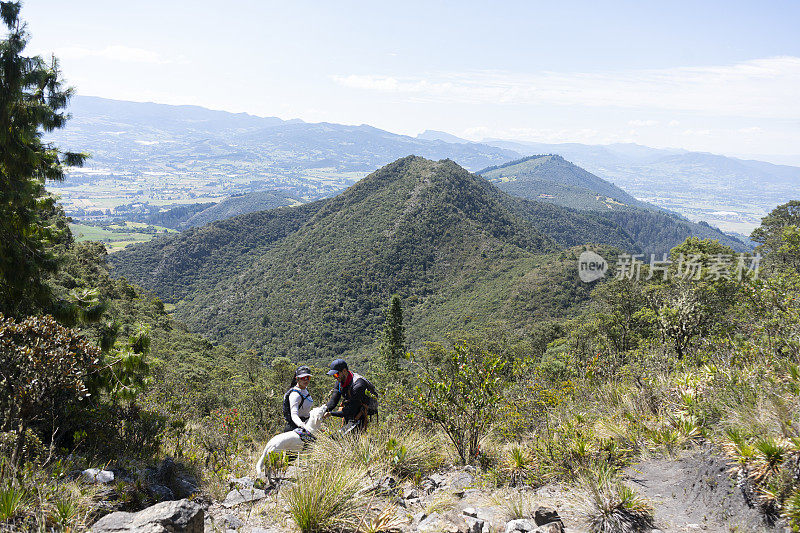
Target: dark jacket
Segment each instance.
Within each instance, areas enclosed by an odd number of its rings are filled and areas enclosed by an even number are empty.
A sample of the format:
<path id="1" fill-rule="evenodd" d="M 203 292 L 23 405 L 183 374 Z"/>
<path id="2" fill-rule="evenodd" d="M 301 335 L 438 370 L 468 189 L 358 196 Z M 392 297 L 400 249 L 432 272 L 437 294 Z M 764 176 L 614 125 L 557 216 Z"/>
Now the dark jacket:
<path id="1" fill-rule="evenodd" d="M 374 387 L 367 379 L 354 372 L 352 379 L 348 386 L 343 387 L 337 382 L 336 388 L 331 398 L 327 404 L 327 411 L 332 416 L 339 417 L 343 417 L 346 423 L 353 420 L 358 416 L 364 405 L 368 404 L 369 400 L 367 390 L 372 396 L 376 394 Z M 334 411 L 342 398 L 343 400 L 341 411 Z"/>

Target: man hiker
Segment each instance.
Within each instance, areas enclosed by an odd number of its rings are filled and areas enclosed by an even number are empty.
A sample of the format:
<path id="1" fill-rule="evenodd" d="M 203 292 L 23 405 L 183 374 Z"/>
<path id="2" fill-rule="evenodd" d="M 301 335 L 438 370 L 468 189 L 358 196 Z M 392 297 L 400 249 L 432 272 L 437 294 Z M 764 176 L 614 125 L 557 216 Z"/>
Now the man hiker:
<path id="1" fill-rule="evenodd" d="M 377 394 L 373 385 L 365 377 L 350 371 L 346 362 L 342 359 L 336 359 L 331 364 L 327 374 L 333 376 L 337 382 L 331 398 L 328 402 L 326 415 L 344 418 L 343 432 L 345 433 L 355 430 L 360 432 L 366 430 L 371 415 L 377 414 Z M 334 411 L 342 398 L 342 410 Z"/>

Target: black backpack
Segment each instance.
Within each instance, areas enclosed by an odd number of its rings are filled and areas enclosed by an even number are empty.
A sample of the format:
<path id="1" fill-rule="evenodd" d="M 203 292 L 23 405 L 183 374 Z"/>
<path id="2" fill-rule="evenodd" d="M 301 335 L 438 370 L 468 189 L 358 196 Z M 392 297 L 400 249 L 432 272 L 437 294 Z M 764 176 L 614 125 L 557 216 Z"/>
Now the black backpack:
<path id="1" fill-rule="evenodd" d="M 301 407 L 306 400 L 306 396 L 303 395 L 299 390 L 292 387 L 284 394 L 283 401 L 283 414 L 284 418 L 288 424 L 294 426 L 294 422 L 291 417 L 290 401 L 290 394 L 293 392 L 297 392 L 300 396 L 300 403 L 298 409 Z"/>
<path id="2" fill-rule="evenodd" d="M 361 379 L 367 382 L 367 415 L 370 416 L 378 414 L 378 394 L 376 389 L 372 383 L 368 380 L 362 376 Z"/>

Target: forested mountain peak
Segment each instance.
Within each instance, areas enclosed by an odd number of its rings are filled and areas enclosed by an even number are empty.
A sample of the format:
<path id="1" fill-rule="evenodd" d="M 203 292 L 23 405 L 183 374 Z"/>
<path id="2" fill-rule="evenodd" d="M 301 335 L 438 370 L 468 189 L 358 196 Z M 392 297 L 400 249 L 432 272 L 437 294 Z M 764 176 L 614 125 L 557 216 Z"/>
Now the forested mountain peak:
<path id="1" fill-rule="evenodd" d="M 117 271 L 177 305 L 177 314 L 193 328 L 213 338 L 233 341 L 268 354 L 298 356 L 301 349 L 307 352 L 303 357 L 322 358 L 361 350 L 370 344 L 389 295 L 397 292 L 416 304 L 410 309 L 427 328 L 442 318 L 445 306 L 466 294 L 493 300 L 486 310 L 470 319 L 480 321 L 502 319 L 512 291 L 520 292 L 517 280 L 501 287 L 491 284 L 514 269 L 531 269 L 541 254 L 577 244 L 598 241 L 634 251 L 637 247 L 625 231 L 586 213 L 509 196 L 450 160 L 433 161 L 409 155 L 377 170 L 336 197 L 292 208 L 247 214 L 137 246 L 116 254 L 112 259 Z M 530 315 L 550 313 L 543 308 L 566 301 L 557 297 L 535 305 Z M 457 320 L 463 320 L 459 307 L 446 310 Z M 421 331 L 412 324 L 408 334 L 414 339 Z"/>
<path id="2" fill-rule="evenodd" d="M 573 188 L 579 188 L 601 196 L 604 201 L 607 197 L 618 204 L 633 205 L 640 205 L 639 201 L 611 183 L 593 174 L 555 154 L 530 156 L 500 165 L 487 168 L 477 173 L 494 182 L 502 189 L 512 194 L 527 196 L 521 193 L 535 182 L 549 182 Z M 554 196 L 545 192 L 541 192 L 545 197 Z"/>

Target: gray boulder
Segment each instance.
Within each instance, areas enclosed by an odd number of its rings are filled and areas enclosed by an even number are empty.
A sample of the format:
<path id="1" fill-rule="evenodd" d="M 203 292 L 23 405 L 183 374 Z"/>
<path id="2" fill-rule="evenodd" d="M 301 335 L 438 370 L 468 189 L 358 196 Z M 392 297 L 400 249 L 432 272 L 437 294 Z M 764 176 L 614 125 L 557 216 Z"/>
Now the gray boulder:
<path id="1" fill-rule="evenodd" d="M 453 491 L 462 492 L 468 487 L 474 483 L 474 477 L 470 473 L 466 472 L 457 472 L 452 475 L 449 481 L 449 486 Z"/>
<path id="2" fill-rule="evenodd" d="M 249 488 L 245 488 L 241 489 L 235 489 L 229 492 L 222 504 L 225 508 L 230 508 L 243 503 L 260 500 L 266 497 L 266 494 L 264 490 Z"/>
<path id="3" fill-rule="evenodd" d="M 442 515 L 438 513 L 433 513 L 421 521 L 416 525 L 416 530 L 425 533 L 472 533 L 472 530 L 462 516 L 456 516 Z"/>
<path id="4" fill-rule="evenodd" d="M 173 491 L 168 487 L 162 485 L 154 484 L 150 484 L 147 488 L 153 498 L 157 501 L 169 501 L 175 499 Z"/>
<path id="5" fill-rule="evenodd" d="M 233 514 L 223 515 L 218 521 L 229 529 L 238 529 L 244 526 L 244 522 L 237 516 Z"/>
<path id="6" fill-rule="evenodd" d="M 533 533 L 564 533 L 565 529 L 560 521 L 556 522 L 552 522 L 539 526 L 535 529 Z"/>
<path id="7" fill-rule="evenodd" d="M 200 489 L 194 481 L 190 478 L 176 477 L 171 486 L 171 487 L 177 498 L 186 498 L 201 493 Z"/>
<path id="8" fill-rule="evenodd" d="M 92 483 L 97 483 L 106 484 L 114 481 L 115 477 L 114 472 L 107 470 L 102 470 L 95 468 L 90 468 L 81 472 L 82 478 L 86 481 Z"/>
<path id="9" fill-rule="evenodd" d="M 245 476 L 240 478 L 233 478 L 229 479 L 229 489 L 239 489 L 254 488 L 254 480 L 249 477 Z"/>
<path id="10" fill-rule="evenodd" d="M 486 526 L 484 520 L 476 518 L 471 516 L 465 515 L 464 519 L 467 525 L 467 533 L 482 533 Z"/>
<path id="11" fill-rule="evenodd" d="M 526 533 L 532 532 L 536 530 L 537 526 L 534 521 L 527 519 L 518 519 L 509 521 L 506 525 L 505 533 L 513 533 L 517 532 Z"/>
<path id="12" fill-rule="evenodd" d="M 96 533 L 111 533 L 128 532 L 151 533 L 204 533 L 204 512 L 202 507 L 196 503 L 184 500 L 162 502 L 136 513 L 118 511 L 105 516 L 93 525 L 90 531 Z"/>

